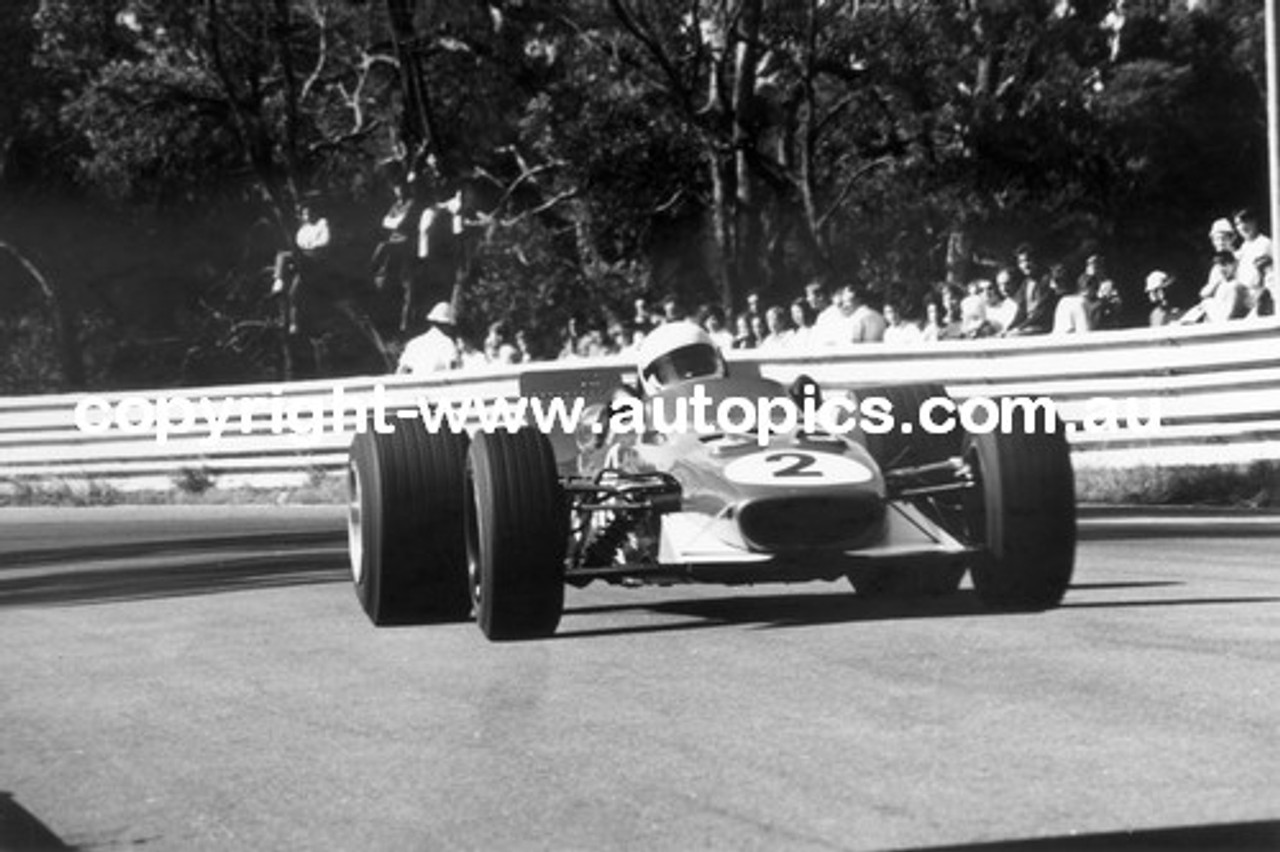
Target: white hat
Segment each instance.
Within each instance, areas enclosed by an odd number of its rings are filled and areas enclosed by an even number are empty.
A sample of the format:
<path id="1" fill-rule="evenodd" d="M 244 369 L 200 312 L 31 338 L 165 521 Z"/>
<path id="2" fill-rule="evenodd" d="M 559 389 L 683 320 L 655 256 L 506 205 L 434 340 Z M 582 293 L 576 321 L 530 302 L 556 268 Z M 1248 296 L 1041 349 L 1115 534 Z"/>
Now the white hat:
<path id="1" fill-rule="evenodd" d="M 454 320 L 453 311 L 450 303 L 442 301 L 436 304 L 429 313 L 426 318 L 427 322 L 446 325 L 454 325 Z"/>
<path id="2" fill-rule="evenodd" d="M 1235 230 L 1231 223 L 1225 218 L 1219 218 L 1213 222 L 1209 234 L 1211 237 L 1219 234 L 1234 235 Z"/>
<path id="3" fill-rule="evenodd" d="M 1170 276 L 1161 270 L 1156 270 L 1147 275 L 1145 291 L 1149 293 L 1168 287 L 1171 282 Z"/>

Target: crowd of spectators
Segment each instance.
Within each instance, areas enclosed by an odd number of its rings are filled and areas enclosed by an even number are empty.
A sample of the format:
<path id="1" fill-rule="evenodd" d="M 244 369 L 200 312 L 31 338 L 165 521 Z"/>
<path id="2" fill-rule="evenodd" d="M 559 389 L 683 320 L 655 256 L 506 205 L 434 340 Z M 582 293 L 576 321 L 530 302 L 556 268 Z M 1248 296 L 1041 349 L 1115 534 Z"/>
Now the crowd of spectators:
<path id="1" fill-rule="evenodd" d="M 809 282 L 794 299 L 769 303 L 761 292 L 748 292 L 740 312 L 728 317 L 718 305 L 704 304 L 689 313 L 674 294 L 655 306 L 645 297 L 635 298 L 629 316 L 572 317 L 555 344 L 536 349 L 527 332 L 496 321 L 486 327 L 481 341 L 457 333 L 452 299 L 436 300 L 425 317 L 427 330 L 405 342 L 397 371 L 420 372 L 495 364 L 509 365 L 555 359 L 586 359 L 628 353 L 658 324 L 693 318 L 723 350 L 754 350 L 772 354 L 820 352 L 829 348 L 866 343 L 914 344 L 932 341 L 1077 334 L 1124 327 L 1127 318 L 1121 292 L 1101 254 L 1090 254 L 1077 270 L 1058 262 L 1045 265 L 1031 244 L 1019 245 L 1007 265 L 995 265 L 966 284 L 937 283 L 920 303 L 877 302 L 868 290 L 854 283 Z M 1222 322 L 1274 314 L 1277 295 L 1271 239 L 1261 232 L 1256 212 L 1245 208 L 1212 223 L 1206 279 L 1193 293 L 1164 270 L 1153 270 L 1145 277 L 1146 319 L 1151 326 Z M 399 327 L 406 332 L 419 304 L 413 269 L 432 256 L 434 235 L 442 226 L 453 235 L 460 226 L 457 195 L 427 199 L 411 182 L 400 183 L 382 226 L 385 235 L 371 259 L 378 289 L 392 284 L 404 294 Z M 294 250 L 277 257 L 274 293 L 291 292 L 309 264 L 317 264 L 330 240 L 328 223 L 304 206 Z"/>

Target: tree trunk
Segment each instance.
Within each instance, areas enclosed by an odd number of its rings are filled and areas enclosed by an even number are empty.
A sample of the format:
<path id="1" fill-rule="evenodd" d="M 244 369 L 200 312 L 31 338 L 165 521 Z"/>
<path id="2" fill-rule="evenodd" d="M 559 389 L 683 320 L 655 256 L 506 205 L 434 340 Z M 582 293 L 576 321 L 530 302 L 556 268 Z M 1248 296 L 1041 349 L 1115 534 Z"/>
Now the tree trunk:
<path id="1" fill-rule="evenodd" d="M 404 112 L 401 122 L 401 136 L 411 156 L 421 150 L 425 143 L 431 145 L 439 155 L 441 146 L 430 106 L 418 55 L 412 46 L 416 38 L 414 15 L 416 0 L 386 0 L 391 32 L 399 66 L 400 79 L 404 103 Z"/>
<path id="2" fill-rule="evenodd" d="M 55 279 L 47 278 L 33 262 L 14 247 L 0 240 L 0 250 L 10 254 L 36 282 L 42 293 L 48 309 L 58 354 L 58 360 L 64 383 L 68 390 L 82 390 L 86 382 L 83 352 L 80 344 L 77 319 L 72 308 L 69 307 L 60 286 Z"/>
<path id="3" fill-rule="evenodd" d="M 714 240 L 718 255 L 714 266 L 722 307 L 727 312 L 732 312 L 735 306 L 736 286 L 736 231 L 733 205 L 736 194 L 732 186 L 733 174 L 718 149 L 713 139 L 706 143 L 706 155 L 712 182 L 712 212 Z"/>
<path id="4" fill-rule="evenodd" d="M 735 61 L 732 103 L 732 142 L 736 189 L 735 210 L 737 244 L 734 252 L 736 288 L 749 290 L 761 285 L 761 251 L 763 232 L 756 187 L 748 152 L 757 142 L 757 103 L 756 92 L 757 70 L 760 59 L 759 41 L 763 0 L 743 0 L 739 29 L 735 36 Z"/>

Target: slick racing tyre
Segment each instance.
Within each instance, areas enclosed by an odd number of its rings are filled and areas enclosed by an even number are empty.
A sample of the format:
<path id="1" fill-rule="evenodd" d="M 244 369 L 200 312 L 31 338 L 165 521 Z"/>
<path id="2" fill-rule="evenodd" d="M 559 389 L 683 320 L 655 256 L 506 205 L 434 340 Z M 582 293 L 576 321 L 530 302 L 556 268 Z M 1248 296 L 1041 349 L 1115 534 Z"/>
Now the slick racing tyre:
<path id="1" fill-rule="evenodd" d="M 470 612 L 463 524 L 463 484 L 468 437 L 463 433 L 429 433 L 418 420 L 396 421 L 393 434 L 378 434 L 369 423 L 365 432 L 356 435 L 349 452 L 348 479 L 348 538 L 351 571 L 358 599 L 374 625 L 458 621 L 468 619 Z"/>
<path id="2" fill-rule="evenodd" d="M 985 604 L 999 609 L 1040 610 L 1057 606 L 1065 595 L 1073 573 L 1077 531 L 1074 480 L 1067 442 L 1060 423 L 1055 431 L 1030 434 L 996 432 L 966 436 L 965 453 L 977 485 L 966 502 L 966 515 L 972 541 L 982 547 L 970 565 L 975 590 Z"/>
<path id="3" fill-rule="evenodd" d="M 869 388 L 857 391 L 860 398 L 880 397 L 887 401 L 894 420 L 893 428 L 884 434 L 865 433 L 867 450 L 883 471 L 895 468 L 924 465 L 960 455 L 963 439 L 962 431 L 956 429 L 936 435 L 920 427 L 920 408 L 928 399 L 947 398 L 946 388 L 937 384 L 920 384 Z M 909 426 L 909 431 L 904 432 L 904 426 Z"/>
<path id="4" fill-rule="evenodd" d="M 470 449 L 465 490 L 467 562 L 473 606 L 481 631 L 493 641 L 539 638 L 554 634 L 564 607 L 564 561 L 567 547 L 569 514 L 558 476 L 554 454 L 547 436 L 527 426 L 518 432 L 479 433 Z"/>

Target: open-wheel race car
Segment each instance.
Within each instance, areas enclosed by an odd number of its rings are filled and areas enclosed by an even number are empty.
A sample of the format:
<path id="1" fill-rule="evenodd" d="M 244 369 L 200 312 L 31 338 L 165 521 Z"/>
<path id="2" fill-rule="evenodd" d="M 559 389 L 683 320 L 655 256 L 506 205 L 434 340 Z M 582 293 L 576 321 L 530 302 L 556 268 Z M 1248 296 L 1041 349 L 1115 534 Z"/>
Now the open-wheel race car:
<path id="1" fill-rule="evenodd" d="M 713 408 L 724 399 L 792 398 L 815 390 L 803 377 L 788 387 L 762 378 L 747 365 L 729 365 L 700 328 L 682 322 L 657 328 L 639 348 L 639 387 L 624 384 L 621 371 L 580 371 L 575 389 L 598 400 L 574 434 L 548 435 L 527 425 L 517 431 L 429 432 L 421 421 L 400 421 L 392 434 L 358 433 L 350 449 L 348 529 L 351 567 L 359 602 L 375 625 L 475 620 L 491 641 L 546 637 L 556 632 L 565 606 L 565 588 L 599 580 L 622 585 L 692 583 L 744 584 L 847 579 L 858 596 L 921 597 L 956 593 L 967 571 L 980 601 L 996 610 L 1041 610 L 1057 606 L 1068 588 L 1075 560 L 1076 520 L 1073 473 L 1062 425 L 1025 431 L 837 433 L 795 425 L 748 434 L 710 430 L 638 428 L 614 435 L 607 426 L 621 399 L 649 418 L 658 407 L 698 393 Z M 939 385 L 863 388 L 889 405 L 898 423 L 911 422 L 923 402 L 946 395 Z M 560 373 L 529 372 L 521 387 L 528 397 L 570 394 Z"/>

